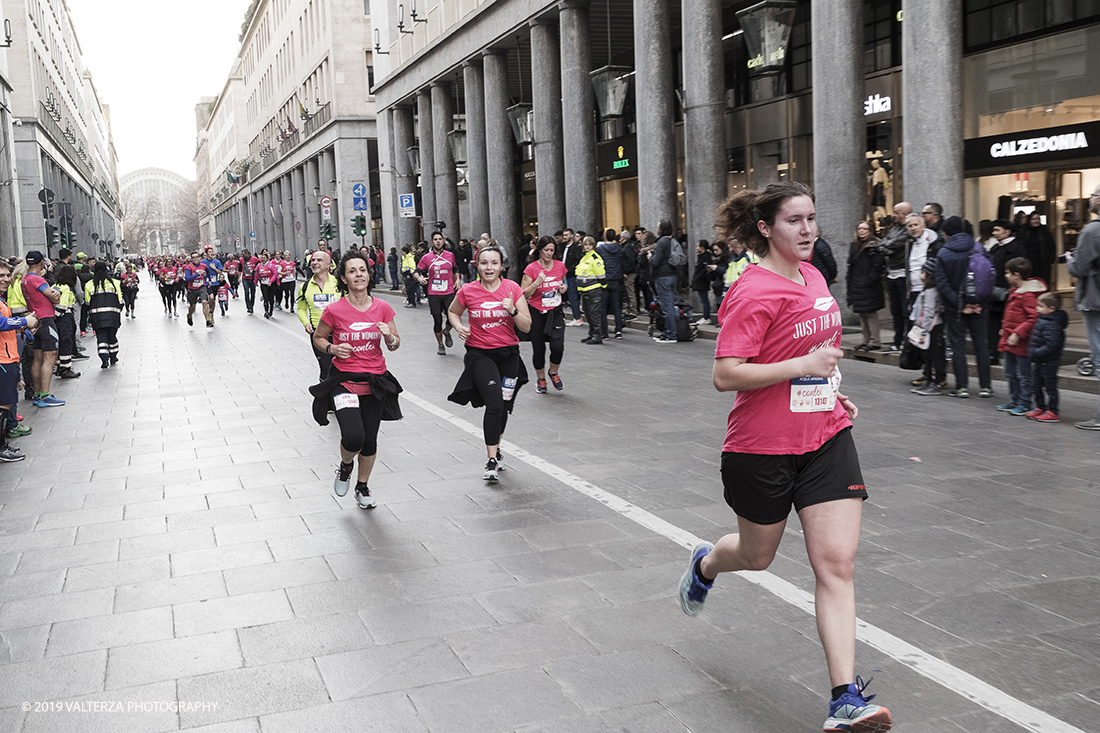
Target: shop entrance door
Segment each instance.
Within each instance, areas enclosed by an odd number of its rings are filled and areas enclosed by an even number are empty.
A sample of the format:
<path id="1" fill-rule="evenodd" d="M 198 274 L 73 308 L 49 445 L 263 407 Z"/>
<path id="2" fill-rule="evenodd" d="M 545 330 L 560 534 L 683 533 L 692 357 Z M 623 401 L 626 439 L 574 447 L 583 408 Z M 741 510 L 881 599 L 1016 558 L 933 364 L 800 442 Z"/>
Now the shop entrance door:
<path id="1" fill-rule="evenodd" d="M 1054 190 L 1048 191 L 1048 200 L 1054 201 L 1052 216 L 1052 227 L 1056 250 L 1059 257 L 1052 274 L 1052 288 L 1058 290 L 1072 290 L 1072 284 L 1061 255 L 1076 248 L 1078 232 L 1088 221 L 1088 197 L 1085 193 L 1084 171 L 1057 171 L 1048 177 L 1048 185 Z"/>

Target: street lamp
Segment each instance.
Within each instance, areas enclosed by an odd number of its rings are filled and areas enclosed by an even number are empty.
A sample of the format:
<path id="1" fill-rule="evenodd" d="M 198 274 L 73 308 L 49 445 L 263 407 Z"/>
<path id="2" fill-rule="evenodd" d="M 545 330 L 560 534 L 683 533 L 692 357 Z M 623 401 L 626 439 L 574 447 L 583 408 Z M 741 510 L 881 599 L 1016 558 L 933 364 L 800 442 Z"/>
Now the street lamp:
<path id="1" fill-rule="evenodd" d="M 530 103 L 519 102 L 506 110 L 517 144 L 523 145 L 533 143 L 533 109 Z"/>
<path id="2" fill-rule="evenodd" d="M 453 129 L 447 133 L 448 141 L 451 149 L 454 162 L 458 165 L 464 164 L 467 160 L 467 134 L 465 129 Z"/>
<path id="3" fill-rule="evenodd" d="M 606 120 L 621 117 L 629 91 L 633 70 L 626 66 L 607 65 L 590 73 L 590 77 L 592 82 L 601 119 Z"/>
<path id="4" fill-rule="evenodd" d="M 413 176 L 419 176 L 421 172 L 421 168 L 420 151 L 418 146 L 415 145 L 410 147 L 406 150 Z"/>

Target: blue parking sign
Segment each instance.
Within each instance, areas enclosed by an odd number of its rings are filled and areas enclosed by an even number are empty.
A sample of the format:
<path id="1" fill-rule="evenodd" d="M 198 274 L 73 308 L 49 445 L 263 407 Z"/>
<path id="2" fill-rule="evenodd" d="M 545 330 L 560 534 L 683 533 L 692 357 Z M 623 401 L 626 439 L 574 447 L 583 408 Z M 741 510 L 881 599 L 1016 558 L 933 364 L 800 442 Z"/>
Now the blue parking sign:
<path id="1" fill-rule="evenodd" d="M 412 218 L 416 216 L 415 211 L 415 201 L 413 193 L 400 194 L 398 199 L 399 218 Z"/>

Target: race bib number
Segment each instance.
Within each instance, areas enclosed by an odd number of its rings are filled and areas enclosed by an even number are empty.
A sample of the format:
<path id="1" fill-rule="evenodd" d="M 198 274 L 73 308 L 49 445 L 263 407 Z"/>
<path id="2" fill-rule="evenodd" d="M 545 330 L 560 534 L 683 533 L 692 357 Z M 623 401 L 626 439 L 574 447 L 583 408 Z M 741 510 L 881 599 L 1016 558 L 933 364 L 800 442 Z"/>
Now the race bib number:
<path id="1" fill-rule="evenodd" d="M 837 395 L 841 380 L 840 369 L 836 369 L 831 377 L 826 378 L 807 376 L 799 377 L 791 380 L 790 408 L 793 413 L 830 412 L 835 408 Z"/>
<path id="2" fill-rule="evenodd" d="M 545 292 L 542 295 L 542 306 L 545 308 L 550 309 L 558 307 L 562 302 L 561 294 L 557 289 Z"/>
<path id="3" fill-rule="evenodd" d="M 315 307 L 320 310 L 324 310 L 328 305 L 335 301 L 335 296 L 331 294 L 314 294 L 313 299 L 314 308 Z"/>
<path id="4" fill-rule="evenodd" d="M 517 378 L 505 377 L 502 380 L 502 396 L 504 401 L 507 402 L 513 398 L 517 384 Z"/>
<path id="5" fill-rule="evenodd" d="M 433 278 L 430 283 L 430 292 L 435 293 L 447 293 L 448 282 L 445 279 L 437 278 Z"/>
<path id="6" fill-rule="evenodd" d="M 333 397 L 334 408 L 337 412 L 342 409 L 353 408 L 359 408 L 359 396 L 351 393 L 340 393 Z"/>

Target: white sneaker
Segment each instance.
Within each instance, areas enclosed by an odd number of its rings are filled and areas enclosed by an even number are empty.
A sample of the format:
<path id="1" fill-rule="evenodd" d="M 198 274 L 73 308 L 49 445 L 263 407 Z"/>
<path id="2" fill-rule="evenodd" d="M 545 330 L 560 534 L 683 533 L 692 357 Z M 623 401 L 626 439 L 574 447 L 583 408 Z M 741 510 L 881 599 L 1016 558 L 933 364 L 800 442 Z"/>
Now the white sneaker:
<path id="1" fill-rule="evenodd" d="M 565 325 L 568 327 L 576 327 L 585 325 L 583 321 L 579 319 L 575 319 L 570 321 L 566 321 Z"/>
<path id="2" fill-rule="evenodd" d="M 370 509 L 376 507 L 376 499 L 372 496 L 369 488 L 365 486 L 361 490 L 357 487 L 355 491 L 355 496 L 359 508 L 364 509 Z"/>

